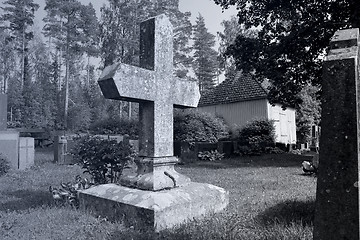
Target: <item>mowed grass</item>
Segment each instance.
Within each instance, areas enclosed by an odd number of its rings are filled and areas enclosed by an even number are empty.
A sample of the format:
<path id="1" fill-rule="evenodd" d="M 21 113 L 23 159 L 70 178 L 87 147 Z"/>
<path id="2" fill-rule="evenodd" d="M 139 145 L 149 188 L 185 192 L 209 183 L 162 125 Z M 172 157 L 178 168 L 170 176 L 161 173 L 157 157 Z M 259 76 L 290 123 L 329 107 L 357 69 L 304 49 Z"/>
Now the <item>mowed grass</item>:
<path id="1" fill-rule="evenodd" d="M 121 239 L 272 239 L 312 239 L 312 234 L 316 180 L 313 176 L 302 176 L 301 163 L 306 157 L 287 154 L 250 157 L 241 157 L 223 160 L 222 162 L 200 162 L 178 166 L 176 170 L 190 177 L 193 181 L 210 183 L 224 188 L 230 192 L 230 204 L 224 213 L 208 215 L 204 220 L 196 220 L 175 229 L 158 233 L 146 232 L 140 232 L 135 229 L 127 228 L 120 223 L 113 223 L 67 206 L 61 206 L 54 203 L 48 189 L 50 185 L 57 187 L 62 182 L 72 181 L 77 174 L 82 174 L 82 169 L 78 166 L 57 165 L 52 163 L 52 152 L 42 150 L 36 152 L 36 166 L 26 171 L 12 171 L 0 178 L 0 239 L 106 239 L 110 240 Z"/>

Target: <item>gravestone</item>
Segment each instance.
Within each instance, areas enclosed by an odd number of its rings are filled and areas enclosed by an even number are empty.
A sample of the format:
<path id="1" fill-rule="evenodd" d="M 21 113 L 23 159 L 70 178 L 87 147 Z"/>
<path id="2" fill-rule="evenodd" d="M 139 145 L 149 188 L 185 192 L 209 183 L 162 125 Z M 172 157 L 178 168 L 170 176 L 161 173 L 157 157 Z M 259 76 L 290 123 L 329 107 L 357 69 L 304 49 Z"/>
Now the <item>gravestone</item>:
<path id="1" fill-rule="evenodd" d="M 314 225 L 314 240 L 354 240 L 359 239 L 359 148 L 359 139 L 360 103 L 359 95 L 360 91 L 359 72 L 359 33 L 358 29 L 338 30 L 330 41 L 330 50 L 323 64 L 322 101 L 322 116 L 321 125 L 322 131 L 320 140 L 319 170 L 317 184 L 316 203 Z"/>
<path id="2" fill-rule="evenodd" d="M 8 161 L 12 169 L 16 169 L 23 170 L 30 167 L 34 164 L 34 138 L 20 137 L 20 134 L 17 130 L 7 129 L 7 94 L 0 94 L 0 154 L 4 156 Z"/>
<path id="3" fill-rule="evenodd" d="M 173 78 L 173 37 L 172 26 L 168 18 L 164 14 L 140 23 L 140 67 L 132 66 L 118 63 L 105 68 L 99 80 L 99 84 L 104 96 L 110 99 L 131 101 L 140 103 L 139 114 L 141 129 L 139 136 L 139 156 L 137 173 L 131 176 L 124 176 L 121 180 L 121 186 L 113 184 L 102 185 L 80 192 L 79 197 L 82 208 L 89 209 L 96 214 L 103 215 L 114 220 L 123 220 L 126 224 L 141 228 L 152 228 L 157 231 L 175 226 L 191 219 L 201 217 L 209 213 L 223 210 L 228 205 L 228 192 L 221 188 L 208 184 L 191 182 L 189 178 L 175 171 L 174 166 L 178 161 L 173 152 L 173 107 L 196 107 L 200 97 L 198 86 L 196 82 Z"/>

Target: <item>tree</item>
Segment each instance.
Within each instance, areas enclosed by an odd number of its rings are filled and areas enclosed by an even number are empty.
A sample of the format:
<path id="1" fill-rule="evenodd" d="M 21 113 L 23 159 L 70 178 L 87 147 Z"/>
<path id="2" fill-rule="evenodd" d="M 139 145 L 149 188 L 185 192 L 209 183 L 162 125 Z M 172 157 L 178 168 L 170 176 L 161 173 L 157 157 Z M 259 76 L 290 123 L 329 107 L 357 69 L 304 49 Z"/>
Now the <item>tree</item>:
<path id="1" fill-rule="evenodd" d="M 50 39 L 54 39 L 55 48 L 63 56 L 65 63 L 64 99 L 64 128 L 67 130 L 69 105 L 69 82 L 72 74 L 71 70 L 74 69 L 75 60 L 79 60 L 79 59 L 85 51 L 89 57 L 96 55 L 96 50 L 94 50 L 96 43 L 97 22 L 95 12 L 92 5 L 84 6 L 77 0 L 46 0 L 45 10 L 47 11 L 47 15 L 44 19 L 45 25 L 43 29 L 44 31 L 44 35 Z"/>
<path id="2" fill-rule="evenodd" d="M 318 97 L 319 88 L 315 86 L 309 84 L 309 85 L 303 87 L 303 89 L 299 92 L 298 97 L 303 101 L 299 105 L 296 114 L 297 137 L 300 142 L 304 143 L 309 141 L 311 136 L 311 126 L 320 124 L 320 109 L 321 111 L 319 96 Z"/>
<path id="3" fill-rule="evenodd" d="M 32 102 L 32 111 L 29 115 L 33 116 L 31 123 L 33 126 L 40 127 L 45 127 L 51 129 L 55 129 L 56 125 L 57 115 L 58 111 L 57 100 L 57 84 L 58 78 L 56 75 L 58 74 L 58 70 L 54 70 L 54 64 L 57 65 L 56 61 L 52 63 L 52 57 L 49 53 L 46 45 L 43 41 L 42 36 L 35 36 L 31 46 L 32 52 L 31 57 L 32 67 L 33 76 L 34 80 L 32 84 L 31 98 Z"/>
<path id="4" fill-rule="evenodd" d="M 7 29 L 0 27 L 0 45 L 2 46 L 0 49 L 0 93 L 6 93 L 8 88 L 8 83 L 13 73 L 16 72 L 16 56 L 12 50 L 14 49 L 14 44 L 11 40 L 11 37 Z"/>
<path id="5" fill-rule="evenodd" d="M 1 8 L 5 12 L 1 17 L 3 21 L 7 21 L 9 24 L 7 28 L 9 29 L 11 34 L 10 39 L 15 41 L 15 48 L 21 55 L 20 59 L 21 63 L 21 78 L 22 84 L 26 81 L 31 81 L 28 79 L 26 79 L 26 72 L 28 71 L 26 62 L 28 61 L 28 54 L 27 56 L 28 49 L 28 45 L 29 41 L 33 38 L 33 32 L 29 29 L 33 24 L 34 15 L 35 11 L 39 8 L 39 5 L 33 2 L 33 0 L 8 0 L 3 3 L 8 6 Z"/>
<path id="6" fill-rule="evenodd" d="M 86 69 L 87 73 L 87 77 L 86 81 L 88 86 L 90 85 L 90 70 L 91 72 L 90 59 L 92 57 L 98 57 L 100 53 L 99 44 L 99 38 L 100 28 L 99 23 L 97 19 L 95 10 L 92 4 L 90 2 L 89 5 L 83 7 L 81 15 L 82 15 L 83 31 L 83 36 L 84 36 L 82 40 L 83 51 L 86 53 L 87 57 L 87 65 Z"/>
<path id="7" fill-rule="evenodd" d="M 199 14 L 196 20 L 194 28 L 194 38 L 193 36 L 194 43 L 193 47 L 194 51 L 194 64 L 195 74 L 198 80 L 199 84 L 200 92 L 202 93 L 207 91 L 213 87 L 215 83 L 214 81 L 216 76 L 217 76 L 218 70 L 217 52 L 213 48 L 215 44 L 215 37 L 213 34 L 209 33 L 207 27 L 206 29 L 204 18 Z"/>
<path id="8" fill-rule="evenodd" d="M 227 54 L 234 57 L 237 66 L 247 72 L 252 72 L 260 80 L 267 78 L 273 84 L 270 89 L 269 98 L 272 103 L 281 102 L 285 106 L 298 106 L 301 102 L 298 93 L 310 82 L 314 85 L 320 84 L 322 65 L 322 58 L 335 31 L 339 29 L 360 26 L 360 10 L 357 0 L 279 0 L 275 1 L 255 0 L 213 0 L 225 9 L 231 5 L 237 5 L 239 22 L 248 29 L 255 27 L 259 28 L 258 38 L 254 39 L 239 35 L 234 43 L 227 50 Z"/>
<path id="9" fill-rule="evenodd" d="M 31 78 L 29 58 L 29 43 L 34 35 L 30 27 L 33 25 L 34 13 L 40 6 L 32 1 L 34 0 L 8 0 L 4 2 L 5 7 L 1 7 L 4 13 L 1 17 L 1 21 L 3 24 L 3 28 L 7 29 L 5 40 L 4 48 L 2 53 L 4 70 L 3 82 L 5 89 L 7 86 L 9 97 L 8 106 L 11 112 L 10 121 L 14 120 L 20 122 L 26 121 L 27 114 L 25 112 L 26 107 L 29 107 L 29 94 L 27 87 L 31 86 Z M 12 65 L 6 57 L 14 57 L 16 63 L 18 59 L 18 65 L 14 64 Z M 16 55 L 12 55 L 10 51 L 17 53 Z M 7 67 L 14 67 L 12 70 Z"/>
<path id="10" fill-rule="evenodd" d="M 229 20 L 224 20 L 221 24 L 224 28 L 224 32 L 218 32 L 218 36 L 220 40 L 219 52 L 219 56 L 220 66 L 225 72 L 225 78 L 234 78 L 238 70 L 236 66 L 234 57 L 230 55 L 226 54 L 228 47 L 235 43 L 237 35 L 247 36 L 245 37 L 250 38 L 256 38 L 257 34 L 256 29 L 245 29 L 244 25 L 239 24 L 238 20 L 236 16 L 232 16 Z"/>
<path id="11" fill-rule="evenodd" d="M 101 20 L 100 22 L 101 30 L 100 34 L 101 38 L 101 56 L 105 67 L 116 62 L 121 62 L 129 64 L 138 64 L 139 62 L 137 58 L 139 55 L 139 28 L 138 24 L 149 16 L 147 11 L 150 7 L 152 1 L 128 0 L 109 0 L 109 6 L 104 6 L 101 10 Z"/>

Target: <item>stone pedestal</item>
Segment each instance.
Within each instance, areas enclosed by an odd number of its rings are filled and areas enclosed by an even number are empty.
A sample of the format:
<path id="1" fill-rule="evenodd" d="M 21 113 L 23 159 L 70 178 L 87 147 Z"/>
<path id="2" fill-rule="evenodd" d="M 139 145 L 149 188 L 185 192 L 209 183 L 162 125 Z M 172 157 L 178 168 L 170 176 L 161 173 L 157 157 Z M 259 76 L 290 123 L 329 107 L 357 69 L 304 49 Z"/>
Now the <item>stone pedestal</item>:
<path id="1" fill-rule="evenodd" d="M 12 169 L 18 169 L 19 167 L 19 140 L 20 142 L 19 132 L 13 131 L 0 131 L 0 154 L 1 154 L 6 157 L 6 158 L 9 162 Z"/>
<path id="2" fill-rule="evenodd" d="M 157 191 L 164 189 L 169 189 L 184 186 L 190 182 L 190 178 L 187 177 L 175 171 L 174 166 L 178 161 L 177 157 L 172 157 L 142 158 L 137 161 L 137 170 L 136 174 L 122 177 L 120 181 L 121 185 L 129 187 L 136 188 L 144 190 Z"/>
<path id="3" fill-rule="evenodd" d="M 29 168 L 34 165 L 35 151 L 35 145 L 34 138 L 30 137 L 20 137 L 19 146 L 19 159 L 18 168 L 19 170 L 23 170 Z"/>
<path id="4" fill-rule="evenodd" d="M 96 215 L 104 216 L 113 221 L 117 220 L 123 222 L 127 226 L 133 226 L 137 229 L 151 229 L 157 231 L 172 228 L 195 218 L 199 219 L 211 213 L 215 213 L 224 209 L 228 203 L 228 193 L 223 189 L 210 184 L 197 183 L 191 182 L 185 186 L 156 192 L 142 190 L 111 184 L 101 185 L 79 192 L 80 206 Z"/>
<path id="5" fill-rule="evenodd" d="M 314 225 L 314 240 L 355 240 L 360 239 L 359 232 L 359 166 L 360 154 L 359 150 L 360 108 L 359 93 L 360 89 L 359 72 L 359 33 L 358 29 L 347 29 L 336 32 L 330 43 L 330 50 L 324 62 L 323 68 L 321 132 L 320 145 L 319 166 L 317 184 L 316 201 Z"/>
<path id="6" fill-rule="evenodd" d="M 19 137 L 19 132 L 15 131 L 7 130 L 9 131 L 0 131 L 0 154 L 6 157 L 9 162 L 12 169 L 16 169 L 23 170 L 30 167 L 34 165 L 34 158 L 35 154 L 34 145 L 34 138 L 26 137 Z"/>

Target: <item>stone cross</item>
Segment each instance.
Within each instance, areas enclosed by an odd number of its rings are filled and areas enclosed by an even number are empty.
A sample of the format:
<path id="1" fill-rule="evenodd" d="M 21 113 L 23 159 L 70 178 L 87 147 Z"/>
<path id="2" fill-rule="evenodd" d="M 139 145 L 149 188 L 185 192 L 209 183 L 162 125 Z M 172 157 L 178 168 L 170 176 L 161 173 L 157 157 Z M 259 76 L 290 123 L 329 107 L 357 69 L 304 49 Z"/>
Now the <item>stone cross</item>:
<path id="1" fill-rule="evenodd" d="M 322 97 L 322 118 L 321 122 L 322 132 L 320 140 L 319 171 L 317 182 L 316 205 L 314 224 L 314 240 L 360 239 L 359 232 L 359 149 L 360 112 L 359 49 L 359 29 L 338 30 L 331 40 L 330 46 L 330 50 L 324 62 L 323 68 Z"/>
<path id="2" fill-rule="evenodd" d="M 200 96 L 198 85 L 196 81 L 189 81 L 173 77 L 173 35 L 172 26 L 168 18 L 164 15 L 160 15 L 141 23 L 140 28 L 140 67 L 137 67 L 119 63 L 106 67 L 103 72 L 98 82 L 105 97 L 111 99 L 139 102 L 139 117 L 141 126 L 141 130 L 139 138 L 139 155 L 141 159 L 138 164 L 138 170 L 137 175 L 123 178 L 121 183 L 124 185 L 138 188 L 146 190 L 160 190 L 179 186 L 189 182 L 188 178 L 177 173 L 173 168 L 174 164 L 177 162 L 177 158 L 173 156 L 173 107 L 196 107 L 198 103 Z"/>

